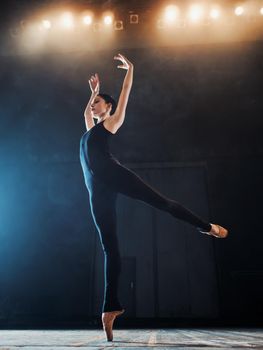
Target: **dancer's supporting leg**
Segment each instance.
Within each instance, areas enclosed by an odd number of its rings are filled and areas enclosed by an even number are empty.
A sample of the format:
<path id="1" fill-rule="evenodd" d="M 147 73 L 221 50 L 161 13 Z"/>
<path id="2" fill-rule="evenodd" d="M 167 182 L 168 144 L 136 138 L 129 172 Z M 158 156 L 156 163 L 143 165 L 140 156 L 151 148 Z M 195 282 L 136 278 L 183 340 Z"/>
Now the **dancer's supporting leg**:
<path id="1" fill-rule="evenodd" d="M 118 240 L 116 232 L 116 198 L 117 194 L 103 184 L 97 183 L 93 185 L 92 192 L 90 195 L 90 202 L 92 215 L 99 234 L 104 254 L 105 262 L 104 266 L 105 270 L 105 290 L 104 297 L 103 312 L 121 310 L 123 309 L 119 302 L 118 297 L 118 283 L 121 267 L 120 255 L 119 251 Z"/>
<path id="2" fill-rule="evenodd" d="M 115 318 L 124 312 L 118 298 L 118 291 L 119 277 L 121 269 L 121 262 L 116 231 L 116 198 L 117 194 L 104 185 L 94 181 L 90 189 L 90 202 L 92 215 L 99 234 L 104 254 L 104 299 L 102 313 L 102 317 L 103 327 L 108 341 L 112 341 L 113 337 L 112 329 Z"/>

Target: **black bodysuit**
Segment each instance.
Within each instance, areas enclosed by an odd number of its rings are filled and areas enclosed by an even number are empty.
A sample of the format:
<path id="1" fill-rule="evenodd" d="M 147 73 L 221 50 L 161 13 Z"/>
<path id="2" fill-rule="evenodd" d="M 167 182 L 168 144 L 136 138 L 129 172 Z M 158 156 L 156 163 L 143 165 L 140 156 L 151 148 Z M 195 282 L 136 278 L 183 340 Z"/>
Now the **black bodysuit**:
<path id="1" fill-rule="evenodd" d="M 118 285 L 121 263 L 117 237 L 116 232 L 116 205 L 117 193 L 121 193 L 127 196 L 144 202 L 154 207 L 167 212 L 179 219 L 185 221 L 203 231 L 210 231 L 211 225 L 175 201 L 166 197 L 154 189 L 146 183 L 137 175 L 133 172 L 119 163 L 109 151 L 109 138 L 115 135 L 107 130 L 101 121 L 83 135 L 80 142 L 80 159 L 84 175 L 86 185 L 88 189 L 92 215 L 99 234 L 105 258 L 105 287 L 103 308 L 102 312 L 122 310 L 122 307 L 118 299 Z"/>

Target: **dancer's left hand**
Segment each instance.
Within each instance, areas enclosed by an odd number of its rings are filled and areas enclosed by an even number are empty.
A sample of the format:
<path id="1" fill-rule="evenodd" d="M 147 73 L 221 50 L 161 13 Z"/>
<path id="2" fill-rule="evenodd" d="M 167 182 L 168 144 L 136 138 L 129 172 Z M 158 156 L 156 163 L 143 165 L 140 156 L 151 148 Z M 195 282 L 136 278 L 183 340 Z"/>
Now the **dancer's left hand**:
<path id="1" fill-rule="evenodd" d="M 128 70 L 132 67 L 133 67 L 133 64 L 124 56 L 119 53 L 117 56 L 114 56 L 115 61 L 116 60 L 120 60 L 122 63 L 122 65 L 118 65 L 117 68 L 119 68 L 123 69 Z"/>

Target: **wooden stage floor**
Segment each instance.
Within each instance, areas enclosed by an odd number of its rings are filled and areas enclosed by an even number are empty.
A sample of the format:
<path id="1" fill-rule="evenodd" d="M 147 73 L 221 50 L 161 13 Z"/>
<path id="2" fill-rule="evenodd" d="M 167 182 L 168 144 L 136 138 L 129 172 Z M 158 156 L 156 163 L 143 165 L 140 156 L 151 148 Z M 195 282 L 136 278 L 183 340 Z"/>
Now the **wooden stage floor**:
<path id="1" fill-rule="evenodd" d="M 15 350 L 20 348 L 23 350 L 38 350 L 42 349 L 49 350 L 68 350 L 79 349 L 83 350 L 90 349 L 142 349 L 146 348 L 163 349 L 204 349 L 249 349 L 254 348 L 259 349 L 263 349 L 263 329 L 255 328 L 237 329 L 239 328 L 200 328 L 190 329 L 185 328 L 181 329 L 116 329 L 114 332 L 114 338 L 113 342 L 106 342 L 102 330 L 0 330 L 0 350 Z"/>

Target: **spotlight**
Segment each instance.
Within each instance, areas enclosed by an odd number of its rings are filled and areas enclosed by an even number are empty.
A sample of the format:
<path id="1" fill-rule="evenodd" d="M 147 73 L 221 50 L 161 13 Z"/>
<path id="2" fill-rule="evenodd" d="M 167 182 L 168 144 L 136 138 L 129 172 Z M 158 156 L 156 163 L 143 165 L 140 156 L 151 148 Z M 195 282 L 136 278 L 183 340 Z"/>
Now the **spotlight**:
<path id="1" fill-rule="evenodd" d="M 129 19 L 130 24 L 138 24 L 139 22 L 139 18 L 138 14 L 130 14 Z"/>
<path id="2" fill-rule="evenodd" d="M 239 6 L 235 8 L 235 14 L 236 16 L 240 16 L 243 15 L 244 11 L 244 8 L 240 6 Z"/>
<path id="3" fill-rule="evenodd" d="M 121 20 L 116 20 L 114 23 L 114 30 L 118 30 L 119 31 L 124 29 L 123 25 L 123 21 Z"/>
<path id="4" fill-rule="evenodd" d="M 220 13 L 219 9 L 215 9 L 215 8 L 211 10 L 210 13 L 210 17 L 215 20 L 219 18 L 220 17 Z"/>
<path id="5" fill-rule="evenodd" d="M 45 30 L 49 30 L 51 27 L 51 22 L 49 20 L 45 19 L 46 20 L 42 20 L 42 28 L 47 29 Z"/>
<path id="6" fill-rule="evenodd" d="M 103 18 L 103 20 L 104 24 L 108 26 L 112 25 L 113 21 L 113 16 L 111 15 L 105 15 Z"/>
<path id="7" fill-rule="evenodd" d="M 61 17 L 61 24 L 64 28 L 68 28 L 69 29 L 73 27 L 74 26 L 74 22 L 73 15 L 69 12 L 64 13 Z"/>
<path id="8" fill-rule="evenodd" d="M 203 8 L 199 5 L 194 5 L 190 7 L 189 17 L 192 22 L 196 22 L 200 20 L 203 15 Z"/>
<path id="9" fill-rule="evenodd" d="M 178 18 L 178 14 L 179 12 L 177 6 L 173 5 L 170 5 L 166 7 L 164 11 L 164 18 L 165 22 L 170 23 L 174 23 L 177 18 Z"/>
<path id="10" fill-rule="evenodd" d="M 83 21 L 84 25 L 91 25 L 93 20 L 92 16 L 90 15 L 86 15 L 83 17 Z"/>
<path id="11" fill-rule="evenodd" d="M 260 10 L 260 14 L 263 15 L 263 6 Z"/>

